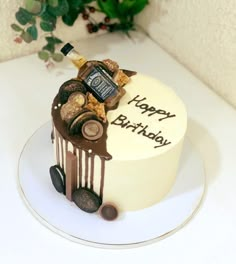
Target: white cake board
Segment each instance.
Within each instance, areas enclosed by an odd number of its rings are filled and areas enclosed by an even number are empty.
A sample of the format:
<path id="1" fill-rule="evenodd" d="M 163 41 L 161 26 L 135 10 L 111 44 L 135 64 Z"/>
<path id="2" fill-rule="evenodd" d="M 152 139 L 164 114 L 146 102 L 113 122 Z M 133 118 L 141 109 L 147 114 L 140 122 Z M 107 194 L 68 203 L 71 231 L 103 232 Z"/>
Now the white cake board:
<path id="1" fill-rule="evenodd" d="M 139 211 L 124 213 L 116 220 L 112 222 L 108 222 L 102 219 L 97 213 L 93 214 L 88 214 L 82 211 L 73 203 L 67 200 L 64 195 L 58 193 L 52 185 L 49 173 L 49 167 L 55 164 L 53 157 L 53 148 L 50 137 L 51 129 L 51 122 L 48 122 L 36 131 L 27 142 L 20 156 L 18 172 L 19 188 L 21 195 L 27 206 L 35 217 L 43 224 L 51 230 L 71 240 L 88 245 L 100 247 L 115 248 L 130 247 L 142 245 L 153 242 L 172 234 L 186 224 L 193 216 L 199 207 L 203 197 L 205 188 L 205 177 L 203 161 L 190 143 L 188 139 L 185 142 L 179 170 L 175 184 L 169 194 L 159 203 L 153 206 Z"/>

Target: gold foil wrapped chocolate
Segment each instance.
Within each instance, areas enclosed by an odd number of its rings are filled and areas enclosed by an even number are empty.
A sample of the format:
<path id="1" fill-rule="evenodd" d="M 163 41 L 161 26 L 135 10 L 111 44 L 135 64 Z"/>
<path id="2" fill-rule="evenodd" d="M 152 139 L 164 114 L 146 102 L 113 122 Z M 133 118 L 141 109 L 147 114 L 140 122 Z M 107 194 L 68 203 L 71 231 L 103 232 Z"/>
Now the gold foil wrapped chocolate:
<path id="1" fill-rule="evenodd" d="M 62 120 L 66 121 L 68 123 L 80 112 L 82 108 L 86 103 L 86 98 L 84 94 L 79 92 L 74 92 L 76 93 L 71 94 L 67 102 L 63 105 L 62 106 L 60 112 Z"/>

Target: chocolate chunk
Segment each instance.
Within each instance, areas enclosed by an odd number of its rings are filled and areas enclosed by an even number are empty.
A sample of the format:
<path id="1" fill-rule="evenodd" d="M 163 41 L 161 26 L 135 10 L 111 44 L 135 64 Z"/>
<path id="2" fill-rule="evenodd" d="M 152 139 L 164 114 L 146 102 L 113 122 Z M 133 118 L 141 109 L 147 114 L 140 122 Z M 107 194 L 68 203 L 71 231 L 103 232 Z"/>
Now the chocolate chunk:
<path id="1" fill-rule="evenodd" d="M 64 185 L 65 179 L 65 174 L 62 168 L 58 165 L 53 165 L 55 166 L 51 166 L 49 170 L 51 178 L 52 183 L 57 191 L 60 193 L 65 193 L 65 183 Z"/>
<path id="2" fill-rule="evenodd" d="M 106 220 L 111 221 L 115 220 L 118 216 L 118 210 L 113 204 L 109 203 L 104 203 L 106 204 L 103 204 L 99 211 L 100 215 Z"/>
<path id="3" fill-rule="evenodd" d="M 102 61 L 107 67 L 110 71 L 114 73 L 116 71 L 120 68 L 119 67 L 118 63 L 110 59 L 106 59 Z"/>
<path id="4" fill-rule="evenodd" d="M 137 73 L 138 72 L 129 70 L 123 69 L 121 70 L 129 77 L 130 77 L 137 74 Z"/>
<path id="5" fill-rule="evenodd" d="M 122 87 L 129 82 L 130 78 L 121 70 L 119 70 L 114 74 L 113 79 L 118 85 L 120 87 Z"/>
<path id="6" fill-rule="evenodd" d="M 92 213 L 97 211 L 99 208 L 101 204 L 101 198 L 94 192 L 93 191 L 83 187 L 80 188 L 73 192 L 72 196 L 73 200 L 78 207 L 82 210 L 88 213 Z"/>
<path id="7" fill-rule="evenodd" d="M 78 91 L 82 93 L 86 94 L 87 90 L 85 86 L 82 82 L 83 81 L 77 80 L 72 80 L 74 79 L 66 81 L 62 84 L 59 90 L 59 98 L 61 103 L 63 104 L 67 102 L 70 95 L 73 93 Z"/>
<path id="8" fill-rule="evenodd" d="M 81 128 L 84 122 L 88 120 L 97 119 L 97 117 L 95 113 L 86 109 L 81 110 L 78 114 L 72 121 L 69 125 L 68 128 L 69 128 L 69 132 L 72 136 L 73 135 L 81 133 Z"/>
<path id="9" fill-rule="evenodd" d="M 89 140 L 96 140 L 100 138 L 103 134 L 103 127 L 101 123 L 99 121 L 95 120 L 87 120 L 82 126 L 81 130 L 83 137 Z"/>

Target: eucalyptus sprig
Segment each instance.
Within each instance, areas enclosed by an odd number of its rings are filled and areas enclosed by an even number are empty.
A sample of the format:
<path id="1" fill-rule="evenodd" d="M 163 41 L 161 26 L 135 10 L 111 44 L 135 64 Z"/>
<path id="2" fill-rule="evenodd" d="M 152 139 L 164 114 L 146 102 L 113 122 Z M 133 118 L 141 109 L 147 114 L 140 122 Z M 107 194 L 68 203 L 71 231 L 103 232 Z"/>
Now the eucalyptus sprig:
<path id="1" fill-rule="evenodd" d="M 19 8 L 15 14 L 15 18 L 18 23 L 11 24 L 11 28 L 18 34 L 14 42 L 20 43 L 23 41 L 27 43 L 30 43 L 39 39 L 39 28 L 45 33 L 44 35 L 46 43 L 38 53 L 39 58 L 47 62 L 51 60 L 59 62 L 64 58 L 61 54 L 56 52 L 56 46 L 64 41 L 54 35 L 59 17 L 68 26 L 72 26 L 79 16 L 82 16 L 83 20 L 86 21 L 86 26 L 89 33 L 94 33 L 100 30 L 107 30 L 108 32 L 117 31 L 122 31 L 126 33 L 131 30 L 135 30 L 134 16 L 141 12 L 148 3 L 148 0 L 25 0 L 23 6 Z M 93 18 L 93 13 L 100 12 L 104 14 L 103 20 L 98 22 Z"/>

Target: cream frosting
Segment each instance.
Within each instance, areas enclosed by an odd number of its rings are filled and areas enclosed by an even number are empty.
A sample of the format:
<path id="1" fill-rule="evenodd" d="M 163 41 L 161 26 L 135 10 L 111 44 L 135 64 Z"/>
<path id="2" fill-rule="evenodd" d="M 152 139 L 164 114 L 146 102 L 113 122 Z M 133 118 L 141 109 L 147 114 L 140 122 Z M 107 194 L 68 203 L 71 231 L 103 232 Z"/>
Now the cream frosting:
<path id="1" fill-rule="evenodd" d="M 158 202 L 166 195 L 173 185 L 176 177 L 180 157 L 187 126 L 187 115 L 185 107 L 179 97 L 175 94 L 173 90 L 156 79 L 140 74 L 131 77 L 130 82 L 125 85 L 126 94 L 122 98 L 117 109 L 109 111 L 107 116 L 109 123 L 107 131 L 107 150 L 112 155 L 112 159 L 105 162 L 105 167 L 104 182 L 101 181 L 101 168 L 104 161 L 95 155 L 93 160 L 89 154 L 85 161 L 86 152 L 80 150 L 71 144 L 65 141 L 60 135 L 58 131 L 54 127 L 55 141 L 59 143 L 55 145 L 55 155 L 57 152 L 57 163 L 63 166 L 66 172 L 66 151 L 71 151 L 75 153 L 78 159 L 78 170 L 82 163 L 83 168 L 87 166 L 87 179 L 85 181 L 84 168 L 82 180 L 77 175 L 77 187 L 81 181 L 83 187 L 87 183 L 87 187 L 91 188 L 91 182 L 93 182 L 93 190 L 99 195 L 102 193 L 103 202 L 110 202 L 116 205 L 120 211 L 139 210 L 152 205 Z M 90 165 L 93 161 L 94 174 L 91 180 Z"/>

